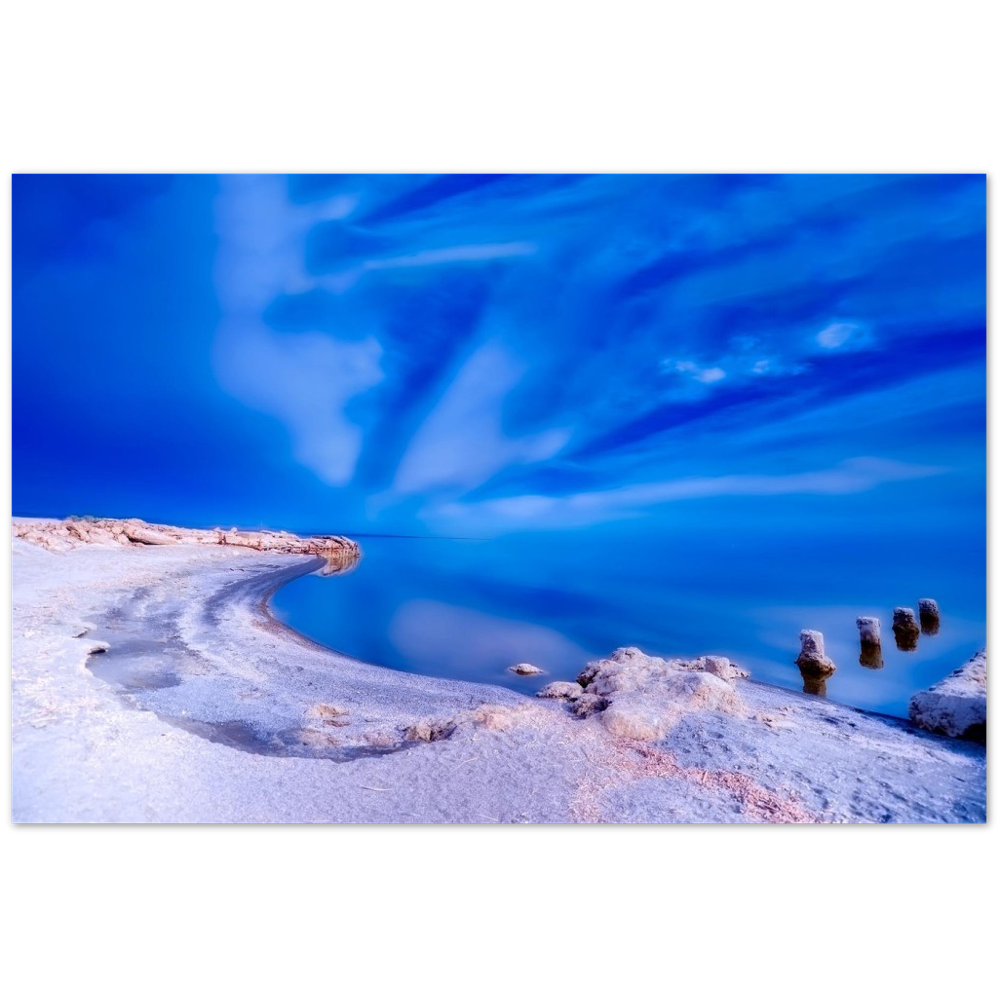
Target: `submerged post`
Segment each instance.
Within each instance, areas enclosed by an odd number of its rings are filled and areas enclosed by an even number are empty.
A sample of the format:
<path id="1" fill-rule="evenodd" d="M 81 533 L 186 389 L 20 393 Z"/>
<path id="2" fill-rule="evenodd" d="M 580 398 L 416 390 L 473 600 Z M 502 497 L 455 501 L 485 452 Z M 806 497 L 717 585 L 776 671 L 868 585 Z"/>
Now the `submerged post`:
<path id="1" fill-rule="evenodd" d="M 825 653 L 824 638 L 822 632 L 811 630 L 801 630 L 800 635 L 801 650 L 795 662 L 799 668 L 804 682 L 803 690 L 807 693 L 825 695 L 825 679 L 835 672 L 836 666 Z"/>
<path id="2" fill-rule="evenodd" d="M 910 608 L 896 607 L 893 613 L 893 631 L 895 635 L 897 648 L 901 651 L 912 651 L 916 649 L 920 631 L 914 611 Z"/>
<path id="3" fill-rule="evenodd" d="M 873 669 L 881 669 L 884 665 L 882 655 L 880 621 L 877 617 L 858 617 L 856 621 L 860 634 L 861 650 L 859 660 L 860 665 Z"/>
<path id="4" fill-rule="evenodd" d="M 928 598 L 921 598 L 918 603 L 921 632 L 926 635 L 935 635 L 939 632 L 940 624 L 940 614 L 938 605 L 936 600 Z"/>

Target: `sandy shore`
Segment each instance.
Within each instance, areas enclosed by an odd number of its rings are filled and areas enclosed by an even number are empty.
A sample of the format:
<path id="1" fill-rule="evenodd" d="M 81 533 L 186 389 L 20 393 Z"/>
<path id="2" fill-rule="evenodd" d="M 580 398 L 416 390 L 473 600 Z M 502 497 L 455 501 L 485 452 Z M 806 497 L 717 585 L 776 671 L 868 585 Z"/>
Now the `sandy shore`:
<path id="1" fill-rule="evenodd" d="M 572 700 L 531 698 L 503 688 L 422 677 L 364 664 L 317 646 L 273 621 L 264 607 L 265 597 L 284 582 L 325 565 L 316 555 L 252 550 L 236 544 L 83 543 L 54 552 L 18 537 L 13 541 L 13 819 L 20 822 L 979 822 L 986 816 L 986 758 L 983 746 L 931 735 L 905 723 L 744 679 L 709 676 L 696 664 L 652 666 L 636 652 L 606 661 L 587 693 L 592 704 L 585 713 Z M 660 702 L 632 688 L 638 667 L 657 679 Z"/>

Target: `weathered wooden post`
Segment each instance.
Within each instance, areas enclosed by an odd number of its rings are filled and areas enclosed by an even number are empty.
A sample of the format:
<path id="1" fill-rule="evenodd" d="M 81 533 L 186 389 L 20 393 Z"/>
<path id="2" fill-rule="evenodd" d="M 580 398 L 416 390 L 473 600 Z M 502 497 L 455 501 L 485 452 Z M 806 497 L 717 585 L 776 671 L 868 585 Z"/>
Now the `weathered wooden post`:
<path id="1" fill-rule="evenodd" d="M 822 632 L 811 630 L 801 630 L 800 635 L 801 649 L 796 661 L 804 682 L 803 692 L 821 695 L 826 694 L 826 678 L 835 672 L 836 666 L 825 653 L 824 638 Z"/>
<path id="2" fill-rule="evenodd" d="M 884 665 L 882 654 L 881 641 L 880 620 L 875 617 L 858 617 L 856 621 L 860 634 L 861 650 L 859 660 L 860 665 L 873 669 L 881 669 Z"/>
<path id="3" fill-rule="evenodd" d="M 896 607 L 893 613 L 893 631 L 895 635 L 897 648 L 901 651 L 912 651 L 916 649 L 920 631 L 914 611 L 910 608 Z"/>
<path id="4" fill-rule="evenodd" d="M 940 627 L 940 614 L 938 605 L 936 600 L 928 598 L 921 598 L 918 603 L 918 608 L 921 631 L 926 635 L 934 635 L 938 634 Z"/>

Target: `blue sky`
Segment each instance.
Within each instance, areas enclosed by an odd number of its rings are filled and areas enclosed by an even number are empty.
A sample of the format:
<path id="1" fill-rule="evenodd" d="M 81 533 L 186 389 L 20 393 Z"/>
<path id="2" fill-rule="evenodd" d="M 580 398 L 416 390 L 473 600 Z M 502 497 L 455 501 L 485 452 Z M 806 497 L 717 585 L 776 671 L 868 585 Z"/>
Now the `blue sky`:
<path id="1" fill-rule="evenodd" d="M 736 526 L 759 530 L 921 534 L 929 523 L 944 524 L 985 565 L 986 184 L 983 176 L 379 176 L 306 177 L 15 176 L 13 184 L 13 508 L 22 515 L 109 514 L 193 524 L 265 524 L 296 529 L 479 535 L 605 527 L 617 532 Z"/>

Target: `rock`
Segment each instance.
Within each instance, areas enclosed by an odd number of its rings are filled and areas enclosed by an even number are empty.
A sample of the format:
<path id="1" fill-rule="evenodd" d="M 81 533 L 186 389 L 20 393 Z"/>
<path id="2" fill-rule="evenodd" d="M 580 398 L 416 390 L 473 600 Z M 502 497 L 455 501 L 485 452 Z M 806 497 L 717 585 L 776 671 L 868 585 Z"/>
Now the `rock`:
<path id="1" fill-rule="evenodd" d="M 897 648 L 901 651 L 912 651 L 916 649 L 920 631 L 914 611 L 910 608 L 896 607 L 893 613 L 893 623 L 892 627 L 896 640 Z"/>
<path id="2" fill-rule="evenodd" d="M 836 666 L 830 658 L 826 656 L 823 633 L 812 630 L 801 630 L 800 635 L 801 650 L 795 662 L 804 677 L 819 678 L 827 677 L 836 671 Z"/>
<path id="3" fill-rule="evenodd" d="M 260 531 L 244 532 L 235 528 L 225 531 L 218 529 L 193 529 L 149 524 L 137 518 L 123 520 L 103 518 L 70 518 L 63 522 L 45 521 L 18 521 L 13 524 L 13 536 L 54 552 L 62 552 L 87 544 L 148 545 L 194 544 L 205 545 L 235 545 L 259 551 L 322 556 L 328 563 L 320 572 L 323 576 L 343 572 L 357 564 L 361 554 L 357 543 L 342 536 L 322 536 L 300 537 L 287 532 Z"/>
<path id="4" fill-rule="evenodd" d="M 508 668 L 510 672 L 522 676 L 542 675 L 546 672 L 540 668 L 530 663 L 518 663 Z"/>
<path id="5" fill-rule="evenodd" d="M 727 657 L 719 656 L 702 656 L 685 663 L 683 669 L 708 673 L 726 680 L 742 679 L 750 677 L 750 672 L 732 663 Z"/>
<path id="6" fill-rule="evenodd" d="M 937 635 L 940 629 L 940 613 L 938 605 L 934 599 L 926 598 L 921 598 L 918 602 L 918 611 L 919 615 L 921 632 L 926 635 Z"/>
<path id="7" fill-rule="evenodd" d="M 178 544 L 177 537 L 140 522 L 126 522 L 122 532 L 130 541 L 148 545 L 167 545 Z"/>
<path id="8" fill-rule="evenodd" d="M 909 715 L 912 722 L 921 727 L 949 737 L 967 739 L 986 743 L 986 686 L 987 658 L 985 649 L 976 654 L 963 666 L 925 691 L 917 692 L 910 700 Z"/>
<path id="9" fill-rule="evenodd" d="M 570 706 L 573 714 L 584 719 L 592 714 L 603 711 L 609 706 L 610 702 L 601 696 L 584 691 L 580 696 L 573 699 Z"/>
<path id="10" fill-rule="evenodd" d="M 413 724 L 405 731 L 404 738 L 410 741 L 431 742 L 448 738 L 455 731 L 455 724 L 450 720 L 423 720 Z"/>
<path id="11" fill-rule="evenodd" d="M 580 684 L 574 682 L 556 681 L 546 685 L 537 692 L 537 697 L 543 698 L 564 699 L 576 699 L 580 697 L 584 694 L 584 690 Z"/>
<path id="12" fill-rule="evenodd" d="M 717 711 L 738 715 L 742 710 L 742 701 L 732 685 L 715 675 L 692 671 L 676 673 L 659 679 L 654 692 L 631 692 L 615 698 L 601 716 L 602 722 L 612 734 L 622 738 L 651 741 L 664 738 L 682 716 L 694 712 Z"/>
<path id="13" fill-rule="evenodd" d="M 662 658 L 648 655 L 636 647 L 621 647 L 605 659 L 590 663 L 581 673 L 576 686 L 582 693 L 573 693 L 570 707 L 575 714 L 585 717 L 600 713 L 601 722 L 614 735 L 621 738 L 651 741 L 662 739 L 685 714 L 700 712 L 721 712 L 739 715 L 743 710 L 743 703 L 731 681 L 748 676 L 746 672 L 722 656 L 704 656 L 688 660 Z"/>
<path id="14" fill-rule="evenodd" d="M 646 688 L 658 678 L 682 670 L 684 661 L 664 659 L 647 655 L 636 647 L 617 648 L 607 659 L 589 663 L 578 678 L 578 682 L 589 691 L 606 697 Z"/>

